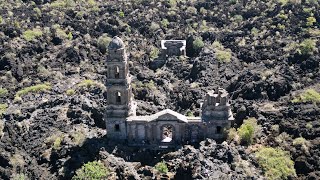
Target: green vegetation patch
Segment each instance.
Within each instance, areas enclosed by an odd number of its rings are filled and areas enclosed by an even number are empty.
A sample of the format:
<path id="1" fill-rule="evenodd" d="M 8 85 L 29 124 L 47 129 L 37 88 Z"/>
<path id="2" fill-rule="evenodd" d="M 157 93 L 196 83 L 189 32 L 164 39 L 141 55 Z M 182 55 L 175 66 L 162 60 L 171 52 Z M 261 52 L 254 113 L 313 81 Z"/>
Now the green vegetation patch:
<path id="1" fill-rule="evenodd" d="M 313 52 L 317 49 L 316 45 L 316 41 L 312 39 L 307 39 L 303 41 L 299 44 L 298 54 L 299 53 L 304 55 L 308 55 L 313 54 Z"/>
<path id="2" fill-rule="evenodd" d="M 242 124 L 238 130 L 238 132 L 240 139 L 241 143 L 247 144 L 251 144 L 253 141 L 254 135 L 258 128 L 257 121 L 255 118 L 250 118 L 246 120 L 245 120 L 243 124 Z"/>
<path id="3" fill-rule="evenodd" d="M 160 52 L 158 48 L 154 47 L 153 46 L 150 52 L 150 59 L 153 60 L 159 57 L 159 52 Z"/>
<path id="4" fill-rule="evenodd" d="M 202 38 L 196 38 L 193 42 L 193 49 L 197 51 L 200 51 L 204 46 L 204 41 L 203 43 Z"/>
<path id="5" fill-rule="evenodd" d="M 109 44 L 112 40 L 113 39 L 109 37 L 108 34 L 103 34 L 98 38 L 97 43 L 98 47 L 101 52 L 104 53 L 106 52 L 107 48 L 109 45 Z"/>
<path id="6" fill-rule="evenodd" d="M 307 20 L 306 25 L 309 26 L 313 26 L 315 22 L 316 23 L 317 22 L 315 18 L 311 16 L 306 19 Z"/>
<path id="7" fill-rule="evenodd" d="M 296 174 L 294 167 L 294 162 L 291 160 L 289 152 L 287 152 L 277 148 L 265 147 L 263 148 L 262 148 L 257 152 L 255 154 L 259 164 L 262 168 L 264 172 L 266 177 L 269 179 L 287 179 L 289 175 L 290 176 L 295 176 Z"/>
<path id="8" fill-rule="evenodd" d="M 8 95 L 8 90 L 4 88 L 0 88 L 0 97 L 4 97 L 4 96 Z"/>
<path id="9" fill-rule="evenodd" d="M 6 104 L 0 104 L 0 117 L 2 117 L 3 113 L 5 113 L 8 107 L 8 105 Z"/>
<path id="10" fill-rule="evenodd" d="M 232 54 L 232 53 L 231 49 L 225 48 L 220 42 L 216 41 L 212 43 L 212 47 L 214 50 L 215 54 L 215 58 L 220 62 L 227 62 L 225 63 L 231 62 Z"/>
<path id="11" fill-rule="evenodd" d="M 102 162 L 98 161 L 92 161 L 94 162 L 89 162 L 85 164 L 79 169 L 76 171 L 76 175 L 71 179 L 76 180 L 82 180 L 86 179 L 95 180 L 106 179 L 109 173 L 108 169 L 106 168 Z"/>
<path id="12" fill-rule="evenodd" d="M 37 93 L 46 91 L 51 89 L 51 85 L 46 83 L 44 84 L 40 84 L 28 87 L 25 88 L 17 92 L 15 96 L 17 97 L 21 97 L 29 93 Z"/>
<path id="13" fill-rule="evenodd" d="M 66 92 L 67 95 L 70 96 L 74 95 L 75 94 L 75 90 L 73 89 L 68 89 Z"/>
<path id="14" fill-rule="evenodd" d="M 31 41 L 38 37 L 42 36 L 42 34 L 43 34 L 41 30 L 37 28 L 32 29 L 34 30 L 26 30 L 23 34 L 23 38 L 27 41 Z"/>
<path id="15" fill-rule="evenodd" d="M 231 60 L 231 56 L 232 58 L 231 52 L 226 50 L 225 51 L 221 50 L 216 50 L 215 53 L 217 60 L 221 62 L 230 62 Z"/>
<path id="16" fill-rule="evenodd" d="M 317 103 L 320 102 L 320 95 L 316 90 L 312 89 L 308 89 L 302 93 L 292 100 L 293 103 L 309 102 L 313 102 Z"/>
<path id="17" fill-rule="evenodd" d="M 155 169 L 159 171 L 161 173 L 167 173 L 168 172 L 168 168 L 164 161 L 157 163 L 155 167 Z"/>
<path id="18" fill-rule="evenodd" d="M 102 84 L 93 80 L 87 79 L 88 80 L 84 80 L 80 82 L 77 86 L 79 87 L 88 88 L 98 87 L 103 89 L 104 88 L 106 87 Z"/>

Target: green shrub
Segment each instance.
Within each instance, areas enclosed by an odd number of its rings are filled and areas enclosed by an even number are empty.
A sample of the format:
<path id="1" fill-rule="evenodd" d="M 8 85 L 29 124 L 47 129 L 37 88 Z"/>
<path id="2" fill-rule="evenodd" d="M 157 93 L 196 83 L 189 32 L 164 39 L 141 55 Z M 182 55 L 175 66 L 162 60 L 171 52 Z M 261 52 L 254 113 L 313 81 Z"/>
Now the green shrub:
<path id="1" fill-rule="evenodd" d="M 109 173 L 108 169 L 104 166 L 104 164 L 99 161 L 92 161 L 94 162 L 89 162 L 85 164 L 79 169 L 76 171 L 76 175 L 71 179 L 75 180 L 95 180 L 106 179 Z"/>
<path id="2" fill-rule="evenodd" d="M 75 94 L 75 90 L 73 89 L 68 89 L 66 92 L 67 95 L 70 96 L 74 95 Z"/>
<path id="3" fill-rule="evenodd" d="M 299 47 L 298 52 L 301 54 L 307 55 L 309 54 L 313 54 L 313 53 L 317 48 L 316 49 L 316 44 L 315 40 L 309 39 L 307 39 L 305 40 L 299 44 Z"/>
<path id="4" fill-rule="evenodd" d="M 33 9 L 33 10 L 39 18 L 40 17 L 41 17 L 42 14 L 40 9 L 37 7 Z"/>
<path id="5" fill-rule="evenodd" d="M 60 136 L 56 138 L 53 143 L 53 149 L 57 149 L 56 150 L 60 149 L 61 145 L 61 144 L 63 137 Z"/>
<path id="6" fill-rule="evenodd" d="M 23 38 L 28 41 L 31 41 L 38 37 L 42 36 L 43 33 L 42 32 L 40 29 L 35 28 L 32 30 L 28 30 L 23 33 Z"/>
<path id="7" fill-rule="evenodd" d="M 155 167 L 155 169 L 159 171 L 161 173 L 167 173 L 168 172 L 168 168 L 164 161 L 157 163 Z"/>
<path id="8" fill-rule="evenodd" d="M 313 26 L 314 23 L 316 23 L 316 19 L 315 18 L 311 16 L 312 17 L 308 17 L 307 20 L 307 21 L 306 25 L 309 26 Z"/>
<path id="9" fill-rule="evenodd" d="M 277 148 L 265 147 L 263 148 L 262 148 L 257 152 L 255 154 L 256 157 L 260 166 L 263 170 L 267 179 L 287 179 L 289 175 L 290 176 L 295 176 L 296 174 L 294 167 L 294 163 L 290 158 L 290 154 L 287 152 Z"/>
<path id="10" fill-rule="evenodd" d="M 2 117 L 3 113 L 5 113 L 8 107 L 8 105 L 6 104 L 0 104 L 0 117 Z"/>
<path id="11" fill-rule="evenodd" d="M 250 118 L 246 120 L 245 120 L 243 124 L 242 124 L 238 130 L 238 132 L 240 139 L 241 143 L 247 144 L 251 144 L 253 141 L 254 136 L 258 126 L 257 124 L 257 120 L 254 118 Z"/>
<path id="12" fill-rule="evenodd" d="M 77 86 L 79 87 L 90 88 L 95 87 L 104 88 L 104 85 L 98 82 L 88 79 L 86 80 L 84 80 L 80 82 Z"/>
<path id="13" fill-rule="evenodd" d="M 203 43 L 202 38 L 198 38 L 200 37 L 196 38 L 193 42 L 193 49 L 197 51 L 200 51 L 204 46 L 204 41 Z"/>
<path id="14" fill-rule="evenodd" d="M 177 5 L 177 1 L 175 0 L 169 0 L 169 3 L 170 7 L 175 7 Z"/>
<path id="15" fill-rule="evenodd" d="M 194 7 L 189 6 L 186 10 L 186 13 L 189 14 L 197 14 L 197 9 Z"/>
<path id="16" fill-rule="evenodd" d="M 188 111 L 186 115 L 189 117 L 194 117 L 194 115 L 192 111 Z"/>
<path id="17" fill-rule="evenodd" d="M 28 180 L 29 179 L 25 174 L 19 173 L 21 174 L 14 174 L 12 178 L 12 180 Z"/>
<path id="18" fill-rule="evenodd" d="M 224 50 L 216 50 L 215 53 L 215 55 L 218 61 L 223 62 L 230 62 L 231 60 L 231 56 L 232 58 L 231 52 L 226 50 L 222 51 Z"/>
<path id="19" fill-rule="evenodd" d="M 97 43 L 98 47 L 101 52 L 104 53 L 106 52 L 107 48 L 109 45 L 109 43 L 113 40 L 107 35 L 109 34 L 103 34 L 98 38 Z"/>
<path id="20" fill-rule="evenodd" d="M 168 19 L 163 19 L 161 22 L 161 26 L 165 28 L 167 28 L 169 24 L 169 23 Z"/>
<path id="21" fill-rule="evenodd" d="M 150 59 L 153 60 L 159 57 L 159 49 L 155 47 L 152 47 L 151 51 L 150 52 Z"/>
<path id="22" fill-rule="evenodd" d="M 119 11 L 118 16 L 121 18 L 125 17 L 125 15 L 123 11 Z"/>
<path id="23" fill-rule="evenodd" d="M 307 129 L 312 129 L 313 127 L 314 126 L 310 123 L 307 123 L 306 126 Z"/>
<path id="24" fill-rule="evenodd" d="M 243 17 L 240 15 L 235 15 L 234 17 L 233 15 L 233 19 L 235 22 L 239 22 L 238 23 L 243 21 Z"/>
<path id="25" fill-rule="evenodd" d="M 306 91 L 302 93 L 297 97 L 292 100 L 293 103 L 308 102 L 316 102 L 314 103 L 320 102 L 320 94 L 316 91 L 313 89 L 307 89 Z"/>
<path id="26" fill-rule="evenodd" d="M 39 85 L 35 85 L 33 86 L 27 87 L 17 92 L 15 96 L 17 97 L 21 97 L 29 93 L 37 93 L 46 91 L 51 89 L 51 85 L 49 84 L 37 84 Z"/>
<path id="27" fill-rule="evenodd" d="M 8 95 L 8 90 L 4 88 L 0 88 L 0 97 L 4 97 L 4 96 Z"/>
<path id="28" fill-rule="evenodd" d="M 298 145 L 302 146 L 300 145 L 304 145 L 308 146 L 310 144 L 309 141 L 308 142 L 305 138 L 301 137 L 298 137 L 300 138 L 296 138 L 293 140 L 293 144 L 294 146 Z"/>
<path id="29" fill-rule="evenodd" d="M 231 128 L 228 130 L 227 139 L 229 142 L 234 141 L 238 142 L 239 138 L 239 136 L 236 129 L 235 128 Z"/>
<path id="30" fill-rule="evenodd" d="M 150 82 L 144 84 L 143 86 L 151 90 L 156 90 L 156 88 L 155 84 L 153 80 L 148 81 Z"/>
<path id="31" fill-rule="evenodd" d="M 160 29 L 160 28 L 159 24 L 155 23 L 156 22 L 151 22 L 150 28 L 149 26 L 150 31 L 155 31 L 159 29 Z"/>

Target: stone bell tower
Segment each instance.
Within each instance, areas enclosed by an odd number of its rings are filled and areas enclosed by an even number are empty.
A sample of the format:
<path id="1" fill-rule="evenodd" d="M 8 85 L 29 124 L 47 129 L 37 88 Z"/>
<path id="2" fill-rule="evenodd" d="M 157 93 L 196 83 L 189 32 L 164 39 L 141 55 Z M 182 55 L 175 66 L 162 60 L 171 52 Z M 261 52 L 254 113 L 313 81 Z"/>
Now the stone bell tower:
<path id="1" fill-rule="evenodd" d="M 213 91 L 209 91 L 206 96 L 204 103 L 202 106 L 202 118 L 201 116 L 202 121 L 206 124 L 207 132 L 207 137 L 210 138 L 218 139 L 223 137 L 223 132 L 225 129 L 229 129 L 233 123 L 234 119 L 233 116 L 229 102 L 229 95 L 227 91 L 222 88 L 218 88 Z"/>
<path id="2" fill-rule="evenodd" d="M 108 47 L 108 55 L 106 60 L 107 72 L 107 78 L 106 82 L 107 92 L 107 105 L 105 115 L 106 126 L 107 132 L 107 136 L 112 139 L 126 139 L 127 135 L 127 126 L 126 121 L 127 117 L 131 116 L 135 116 L 136 105 L 133 101 L 132 91 L 131 84 L 131 77 L 130 77 L 125 46 L 123 42 L 118 36 L 113 38 Z"/>

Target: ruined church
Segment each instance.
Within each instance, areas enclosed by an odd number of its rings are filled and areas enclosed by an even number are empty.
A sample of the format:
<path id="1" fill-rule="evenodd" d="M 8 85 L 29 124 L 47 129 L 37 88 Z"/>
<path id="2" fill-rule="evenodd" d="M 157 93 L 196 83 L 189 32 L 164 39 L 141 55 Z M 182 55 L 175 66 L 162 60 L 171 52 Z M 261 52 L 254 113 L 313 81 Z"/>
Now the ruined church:
<path id="1" fill-rule="evenodd" d="M 137 104 L 134 100 L 131 84 L 131 77 L 129 73 L 128 59 L 123 41 L 118 37 L 114 37 L 108 47 L 108 53 L 106 61 L 107 69 L 107 78 L 106 82 L 107 92 L 107 104 L 105 112 L 105 119 L 108 138 L 116 140 L 122 140 L 133 146 L 160 147 L 167 148 L 194 142 L 199 142 L 205 138 L 220 139 L 224 138 L 223 131 L 230 128 L 234 120 L 230 107 L 227 91 L 221 88 L 208 92 L 204 98 L 204 102 L 201 107 L 201 117 L 189 117 L 169 109 L 164 110 L 149 116 L 136 116 L 136 112 Z"/>

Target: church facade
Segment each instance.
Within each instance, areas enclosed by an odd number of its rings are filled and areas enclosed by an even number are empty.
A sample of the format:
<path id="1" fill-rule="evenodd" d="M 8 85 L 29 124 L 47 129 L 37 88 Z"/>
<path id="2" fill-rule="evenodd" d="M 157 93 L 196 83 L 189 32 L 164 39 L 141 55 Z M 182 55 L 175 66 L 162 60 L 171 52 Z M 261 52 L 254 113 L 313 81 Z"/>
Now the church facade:
<path id="1" fill-rule="evenodd" d="M 180 145 L 194 142 L 198 142 L 206 138 L 219 139 L 224 138 L 224 130 L 229 129 L 233 123 L 234 119 L 231 111 L 227 91 L 221 88 L 208 92 L 201 107 L 202 112 L 200 117 L 189 117 L 169 109 L 164 110 L 149 116 L 136 116 L 136 112 L 137 104 L 133 98 L 131 83 L 131 77 L 129 73 L 129 69 L 125 46 L 122 40 L 118 37 L 114 37 L 108 47 L 108 55 L 106 60 L 107 70 L 107 79 L 106 83 L 107 91 L 107 104 L 104 117 L 105 119 L 108 138 L 115 140 L 122 140 L 133 146 L 168 147 Z"/>

